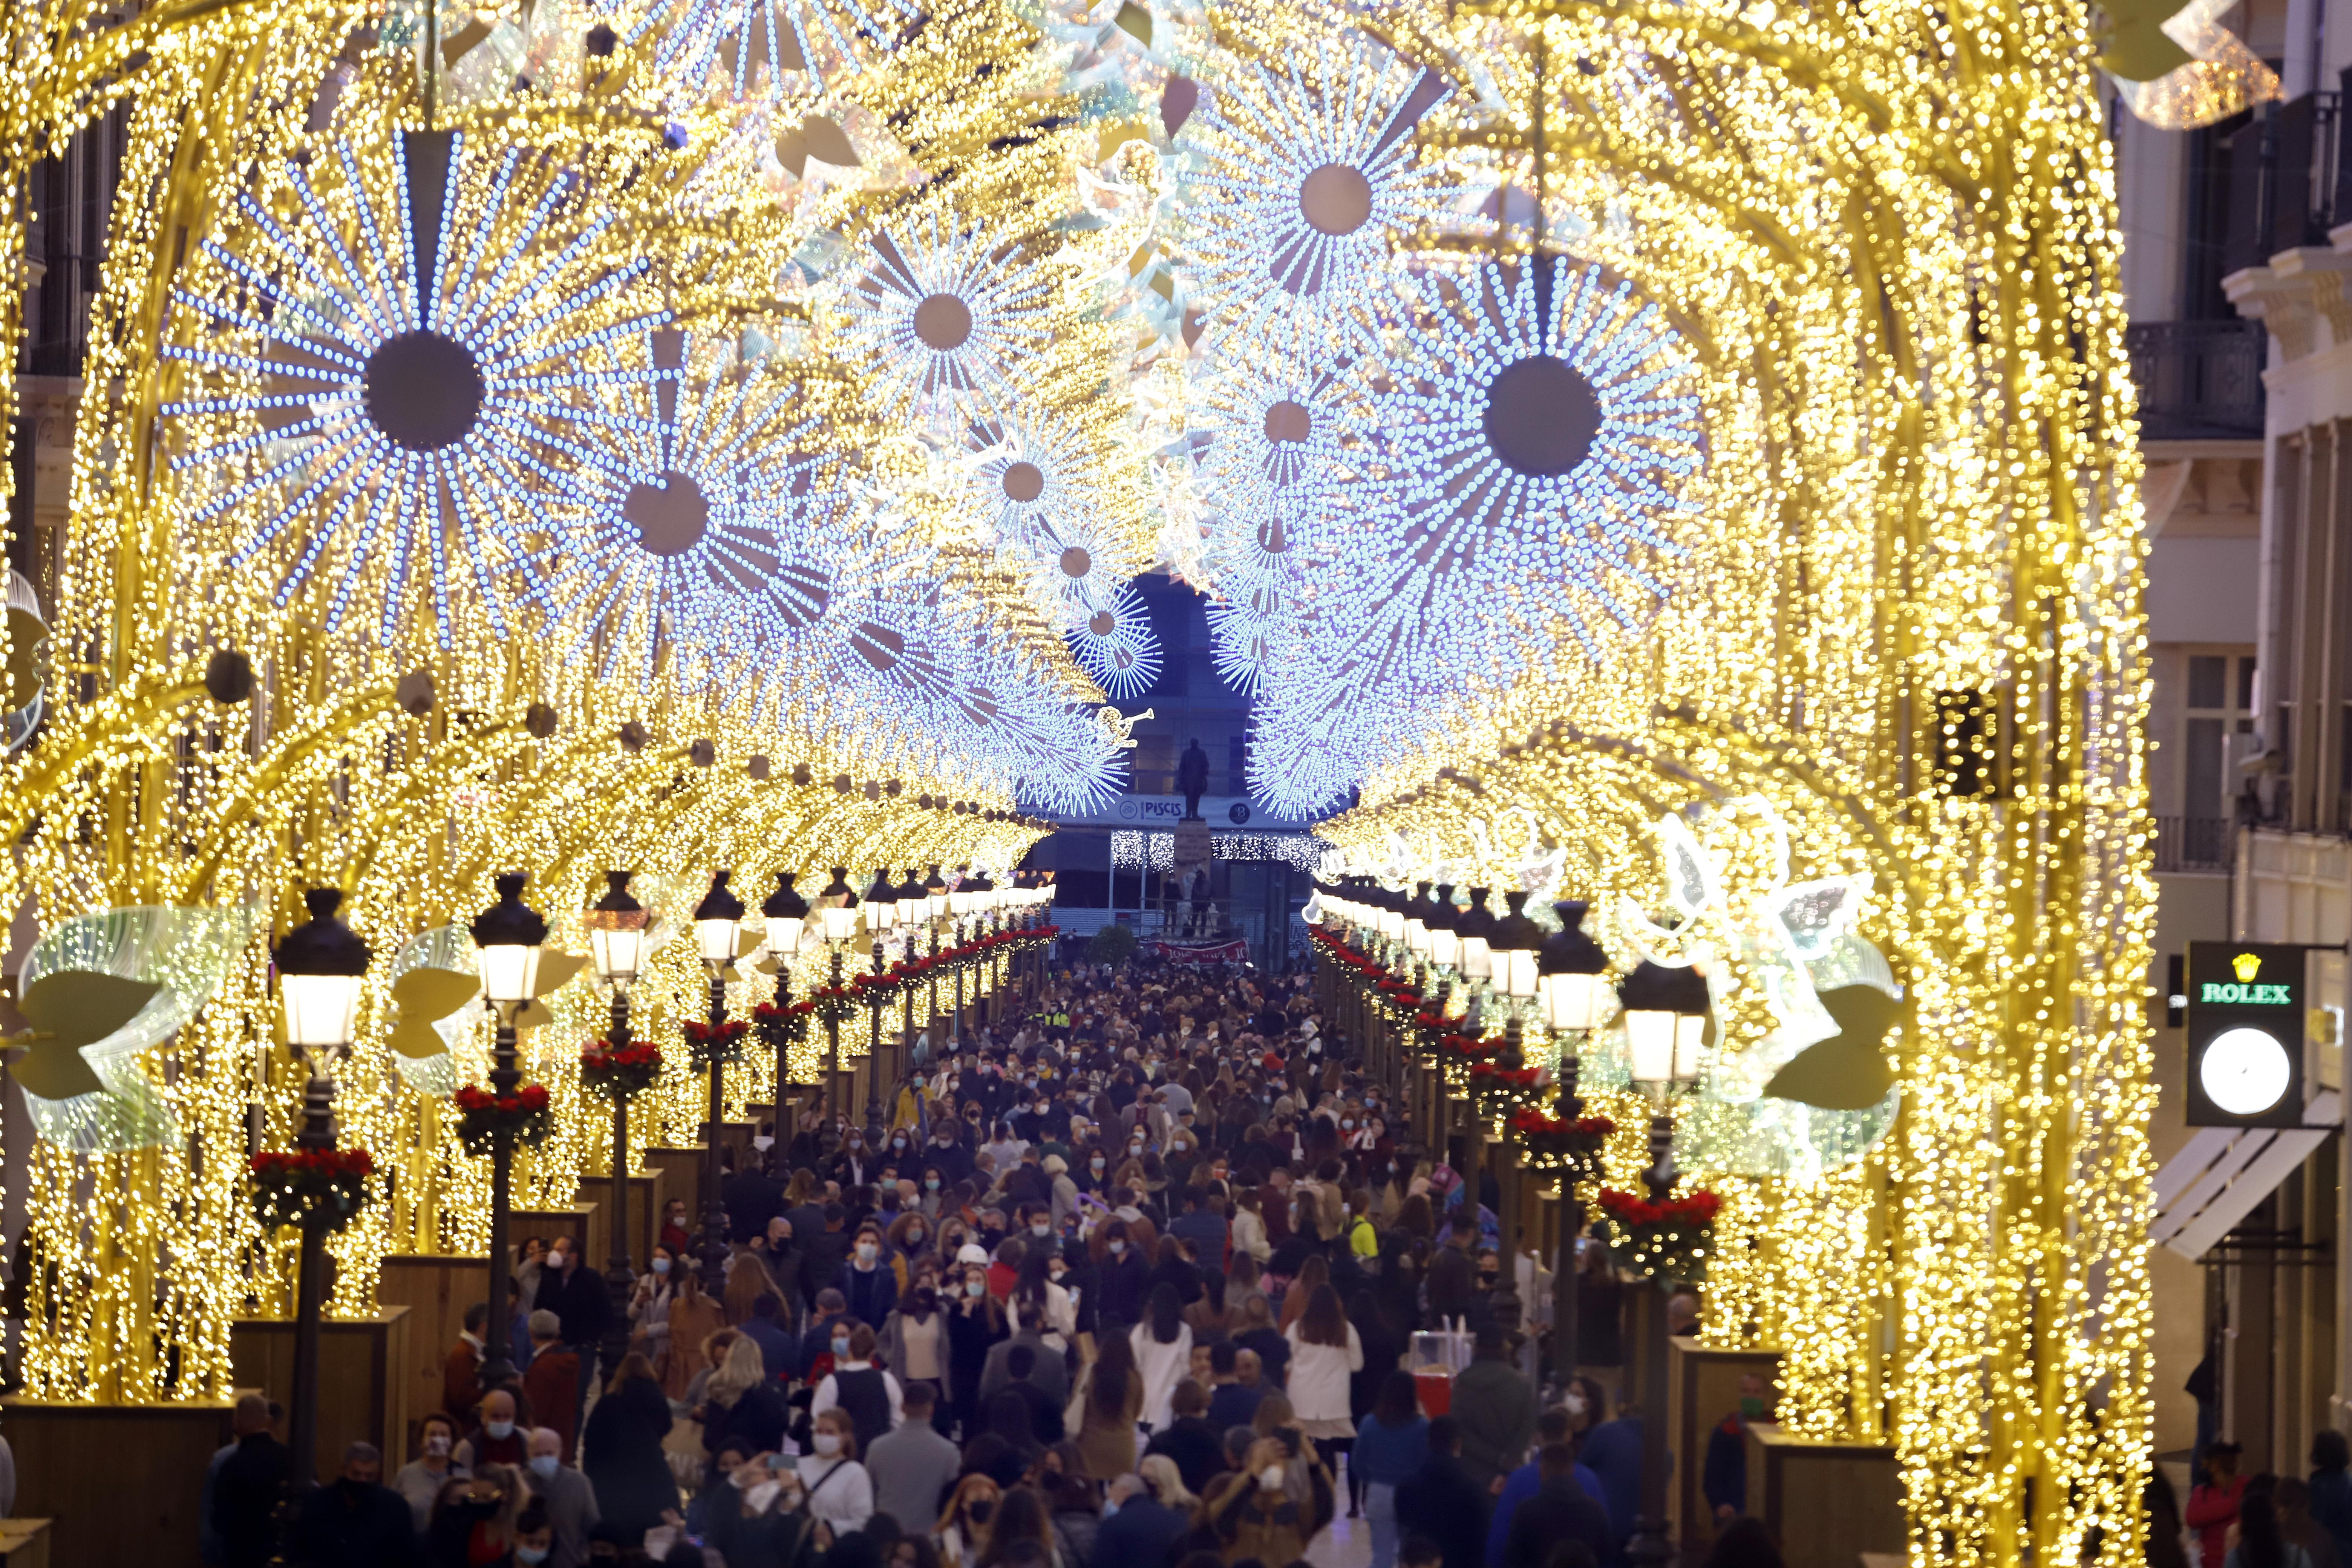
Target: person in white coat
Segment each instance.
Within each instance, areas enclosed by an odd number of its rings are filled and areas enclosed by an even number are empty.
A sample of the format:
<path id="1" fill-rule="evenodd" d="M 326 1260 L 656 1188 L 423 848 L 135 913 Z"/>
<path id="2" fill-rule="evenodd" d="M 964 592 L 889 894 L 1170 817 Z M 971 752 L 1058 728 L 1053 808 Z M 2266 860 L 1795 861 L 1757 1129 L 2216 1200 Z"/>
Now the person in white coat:
<path id="1" fill-rule="evenodd" d="M 1284 1333 L 1290 1351 L 1286 1387 L 1300 1430 L 1315 1442 L 1327 1468 L 1336 1469 L 1336 1456 L 1351 1449 L 1355 1430 L 1350 1404 L 1351 1375 L 1364 1368 L 1364 1356 L 1360 1335 L 1344 1314 L 1338 1290 L 1327 1281 L 1315 1287 L 1301 1315 Z"/>
<path id="2" fill-rule="evenodd" d="M 1174 1286 L 1165 1281 L 1154 1286 L 1148 1300 L 1146 1319 L 1131 1331 L 1130 1342 L 1145 1394 L 1139 1417 L 1155 1433 L 1166 1429 L 1173 1420 L 1171 1406 L 1174 1389 L 1189 1372 L 1192 1341 L 1191 1327 L 1182 1321 L 1181 1300 Z"/>
<path id="3" fill-rule="evenodd" d="M 874 1492 L 870 1475 L 857 1459 L 854 1424 L 846 1411 L 836 1407 L 814 1418 L 813 1453 L 800 1458 L 794 1466 L 811 1517 L 826 1528 L 832 1542 L 864 1528 L 875 1512 Z"/>

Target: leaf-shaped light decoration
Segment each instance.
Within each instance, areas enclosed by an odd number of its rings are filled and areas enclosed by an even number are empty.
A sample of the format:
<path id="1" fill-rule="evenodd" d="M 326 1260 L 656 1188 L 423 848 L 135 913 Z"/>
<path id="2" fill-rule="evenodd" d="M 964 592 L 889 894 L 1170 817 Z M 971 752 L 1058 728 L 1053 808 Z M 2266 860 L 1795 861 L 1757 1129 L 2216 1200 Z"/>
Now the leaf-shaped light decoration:
<path id="1" fill-rule="evenodd" d="M 1793 952 L 1807 961 L 1826 954 L 1840 939 L 1851 931 L 1866 896 L 1868 887 L 1858 878 L 1834 877 L 1790 885 L 1769 896 L 1769 905 Z"/>
<path id="2" fill-rule="evenodd" d="M 1 564 L 0 574 L 6 582 L 7 652 L 5 669 L 0 669 L 0 757 L 22 748 L 38 728 L 44 710 L 52 655 L 49 633 L 37 592 L 27 578 Z"/>
<path id="3" fill-rule="evenodd" d="M 514 1026 L 518 1036 L 553 1022 L 553 1014 L 543 999 L 562 987 L 588 965 L 588 956 L 547 947 L 541 951 L 535 972 L 532 998 L 518 1009 Z"/>
<path id="4" fill-rule="evenodd" d="M 404 942 L 386 969 L 396 1010 L 390 1040 L 394 1065 L 410 1089 L 428 1097 L 444 1098 L 455 1092 L 459 1084 L 450 1051 L 467 1027 L 471 1005 L 482 993 L 475 950 L 465 926 L 450 925 L 426 931 Z"/>
<path id="5" fill-rule="evenodd" d="M 2221 21 L 2233 7 L 2234 0 L 2190 0 L 2185 6 L 2175 0 L 2102 0 L 2111 24 L 2102 61 L 2129 111 L 2147 123 L 2169 131 L 2205 127 L 2259 103 L 2284 98 L 2277 74 Z"/>
<path id="6" fill-rule="evenodd" d="M 1874 986 L 1859 984 L 1817 994 L 1819 1002 L 1839 1026 L 1838 1033 L 1808 1047 L 1772 1077 L 1764 1089 L 1765 1097 L 1795 1101 L 1823 1110 L 1860 1112 L 1878 1105 L 1894 1087 L 1895 1074 L 1884 1053 L 1884 1044 L 1899 1016 L 1900 1002 Z"/>
<path id="7" fill-rule="evenodd" d="M 167 1143 L 177 1138 L 176 1121 L 161 1089 L 138 1068 L 137 1058 L 188 1024 L 221 985 L 236 953 L 248 943 L 265 917 L 260 904 L 220 908 L 129 907 L 71 918 L 41 932 L 19 973 L 20 1005 L 36 1031 L 57 1035 L 55 1041 L 33 1042 L 34 1054 L 17 1069 L 37 1135 L 81 1153 L 117 1152 Z"/>

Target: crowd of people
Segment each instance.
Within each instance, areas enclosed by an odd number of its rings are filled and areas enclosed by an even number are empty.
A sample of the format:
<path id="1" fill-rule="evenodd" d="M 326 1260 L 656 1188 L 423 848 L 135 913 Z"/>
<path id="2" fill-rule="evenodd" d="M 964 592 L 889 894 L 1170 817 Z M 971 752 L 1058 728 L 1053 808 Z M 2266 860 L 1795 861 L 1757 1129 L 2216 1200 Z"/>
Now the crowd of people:
<path id="1" fill-rule="evenodd" d="M 729 1237 L 723 1290 L 708 1290 L 684 1202 L 673 1200 L 628 1307 L 628 1353 L 605 1378 L 595 1373 L 612 1298 L 574 1237 L 527 1240 L 515 1255 L 510 1301 L 519 1376 L 481 1385 L 488 1305 L 475 1307 L 448 1360 L 442 1408 L 417 1426 L 415 1456 L 388 1478 L 374 1449 L 354 1444 L 340 1478 L 298 1503 L 289 1562 L 474 1568 L 618 1561 L 778 1568 L 1291 1568 L 1342 1513 L 1369 1536 L 1370 1568 L 1589 1568 L 1624 1562 L 1640 1478 L 1640 1426 L 1602 1377 L 1581 1375 L 1545 1408 L 1521 1326 L 1533 1260 L 1505 1258 L 1490 1201 L 1403 1134 L 1405 1116 L 1321 1016 L 1307 978 L 1136 961 L 1114 970 L 1077 963 L 1040 981 L 1026 1014 L 919 1060 L 877 1125 L 810 1113 L 763 1133 L 721 1188 Z M 267 1408 L 241 1411 L 207 1491 L 208 1557 L 236 1568 L 270 1560 L 283 1458 Z M 1435 1328 L 1471 1356 L 1444 1384 L 1442 1414 L 1412 1371 L 1413 1335 Z M 1727 1518 L 1714 1546 L 1722 1568 L 1778 1564 L 1759 1525 Z M 1612 1356 L 1614 1320 L 1596 1310 L 1583 1346 Z M 1596 1305 L 1614 1305 L 1605 1268 L 1592 1278 Z"/>

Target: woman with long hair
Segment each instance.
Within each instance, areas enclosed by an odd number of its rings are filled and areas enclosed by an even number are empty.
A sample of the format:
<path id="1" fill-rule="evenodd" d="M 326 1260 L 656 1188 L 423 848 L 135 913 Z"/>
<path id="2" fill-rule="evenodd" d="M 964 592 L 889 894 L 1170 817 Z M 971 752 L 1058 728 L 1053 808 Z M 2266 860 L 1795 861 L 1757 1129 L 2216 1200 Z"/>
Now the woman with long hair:
<path id="1" fill-rule="evenodd" d="M 938 1544 L 943 1568 L 973 1568 L 989 1545 L 1003 1490 L 991 1476 L 974 1471 L 964 1475 L 957 1483 L 930 1534 Z"/>
<path id="2" fill-rule="evenodd" d="M 1130 1338 L 1113 1333 L 1100 1339 L 1095 1359 L 1083 1369 L 1074 1398 L 1081 1412 L 1073 1428 L 1087 1475 L 1106 1483 L 1135 1468 L 1137 1428 L 1146 1394 Z"/>
<path id="3" fill-rule="evenodd" d="M 1236 1260 L 1244 1254 L 1261 1264 L 1271 1255 L 1272 1246 L 1262 1212 L 1263 1200 L 1259 1190 L 1243 1187 L 1235 1194 L 1231 1228 L 1232 1251 Z"/>
<path id="4" fill-rule="evenodd" d="M 1196 1344 L 1210 1344 L 1221 1342 L 1228 1336 L 1232 1324 L 1227 1306 L 1227 1277 L 1223 1269 L 1213 1265 L 1200 1269 L 1202 1296 L 1184 1309 L 1184 1318 L 1193 1331 Z"/>
<path id="5" fill-rule="evenodd" d="M 678 1507 L 677 1489 L 661 1445 L 673 1426 L 672 1410 L 648 1360 L 641 1353 L 629 1353 L 620 1363 L 604 1394 L 590 1411 L 583 1436 L 581 1468 L 593 1486 L 603 1521 L 632 1544 L 662 1521 L 663 1514 Z"/>
<path id="6" fill-rule="evenodd" d="M 915 1287 L 902 1297 L 885 1321 L 880 1337 L 885 1363 L 896 1372 L 903 1386 L 926 1384 L 943 1409 L 946 1402 L 951 1347 L 948 1322 L 929 1275 L 919 1272 Z"/>
<path id="7" fill-rule="evenodd" d="M 703 1292 L 698 1268 L 674 1269 L 675 1288 L 667 1313 L 667 1342 L 656 1362 L 665 1395 L 676 1402 L 699 1397 L 699 1394 L 689 1395 L 689 1387 L 707 1364 L 702 1352 L 708 1339 L 728 1326 L 720 1305 Z"/>
<path id="8" fill-rule="evenodd" d="M 1321 1253 L 1309 1253 L 1301 1264 L 1297 1274 L 1283 1296 L 1277 1326 L 1286 1333 L 1297 1321 L 1306 1310 L 1316 1289 L 1329 1283 L 1329 1264 Z"/>
<path id="9" fill-rule="evenodd" d="M 754 1454 L 780 1447 L 790 1412 L 782 1386 L 767 1376 L 761 1347 L 748 1337 L 739 1337 L 727 1348 L 726 1358 L 708 1384 L 706 1400 L 699 1412 L 706 1447 L 737 1435 L 748 1440 Z"/>
<path id="10" fill-rule="evenodd" d="M 1154 1286 L 1148 1300 L 1146 1320 L 1130 1331 L 1129 1342 L 1144 1387 L 1142 1416 L 1156 1434 L 1172 1422 L 1171 1404 L 1175 1384 L 1186 1375 L 1191 1359 L 1192 1332 L 1182 1320 L 1181 1303 L 1173 1286 L 1163 1282 Z"/>
<path id="11" fill-rule="evenodd" d="M 1006 1563 L 1021 1542 L 1034 1542 L 1051 1562 L 1055 1546 L 1049 1509 L 1042 1496 L 1033 1488 L 1023 1484 L 1005 1490 L 1000 1501 L 986 1546 L 974 1560 L 973 1568 L 996 1568 Z"/>
<path id="12" fill-rule="evenodd" d="M 468 1479 L 449 1484 L 436 1507 L 427 1542 L 434 1562 L 444 1568 L 499 1568 L 511 1563 L 520 1518 L 529 1494 L 520 1472 L 506 1465 L 492 1463 L 479 1466 Z"/>
<path id="13" fill-rule="evenodd" d="M 990 1348 L 1010 1336 L 1003 1311 L 988 1291 L 986 1265 L 980 1263 L 962 1264 L 948 1277 L 950 1300 L 942 1309 L 947 1319 L 949 1345 L 949 1380 L 961 1440 L 968 1443 L 980 1432 L 980 1391 Z"/>

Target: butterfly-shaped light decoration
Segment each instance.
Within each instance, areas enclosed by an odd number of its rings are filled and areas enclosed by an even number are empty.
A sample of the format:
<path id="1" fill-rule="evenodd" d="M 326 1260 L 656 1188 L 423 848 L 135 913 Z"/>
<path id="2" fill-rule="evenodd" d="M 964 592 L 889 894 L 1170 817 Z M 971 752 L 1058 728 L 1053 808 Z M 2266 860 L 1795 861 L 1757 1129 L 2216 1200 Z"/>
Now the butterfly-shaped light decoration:
<path id="1" fill-rule="evenodd" d="M 453 925 L 428 931 L 404 943 L 395 955 L 389 973 L 396 1011 L 390 1043 L 403 1079 L 420 1093 L 440 1098 L 455 1092 L 461 1081 L 450 1052 L 470 1026 L 475 1004 L 482 1000 L 478 952 L 464 926 Z M 585 968 L 588 956 L 549 948 L 542 951 L 534 975 L 534 996 L 519 1009 L 514 1025 L 519 1037 L 554 1020 L 545 1000 Z"/>
<path id="2" fill-rule="evenodd" d="M 1743 974 L 1762 986 L 1772 1026 L 1761 1040 L 1708 1053 L 1697 1098 L 1679 1136 L 1705 1169 L 1810 1179 L 1858 1157 L 1892 1123 L 1894 1075 L 1883 1054 L 1902 995 L 1882 952 L 1853 931 L 1869 890 L 1863 878 L 1839 876 L 1792 883 L 1789 879 L 1790 846 L 1788 826 L 1767 799 L 1750 795 L 1726 803 L 1694 824 L 1671 814 L 1657 824 L 1665 904 L 1678 917 L 1672 928 L 1654 922 L 1631 900 L 1619 900 L 1619 934 L 1654 963 L 1702 965 L 1719 1011 L 1709 1037 L 1718 1040 L 1726 991 Z M 1728 953 L 1740 963 L 1709 962 Z"/>
<path id="3" fill-rule="evenodd" d="M 19 973 L 18 1005 L 31 1029 L 5 1043 L 28 1047 L 14 1068 L 38 1137 L 78 1153 L 118 1152 L 168 1144 L 178 1136 L 177 1122 L 163 1090 L 137 1066 L 138 1056 L 185 1026 L 220 987 L 237 952 L 247 944 L 266 916 L 260 904 L 215 908 L 129 906 L 69 919 L 41 932 Z"/>
<path id="4" fill-rule="evenodd" d="M 36 588 L 28 578 L 0 564 L 0 580 L 5 583 L 6 640 L 5 670 L 0 670 L 0 758 L 12 753 L 27 742 L 41 723 L 51 669 L 52 648 L 49 631 Z"/>

